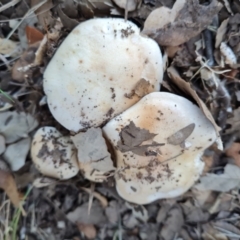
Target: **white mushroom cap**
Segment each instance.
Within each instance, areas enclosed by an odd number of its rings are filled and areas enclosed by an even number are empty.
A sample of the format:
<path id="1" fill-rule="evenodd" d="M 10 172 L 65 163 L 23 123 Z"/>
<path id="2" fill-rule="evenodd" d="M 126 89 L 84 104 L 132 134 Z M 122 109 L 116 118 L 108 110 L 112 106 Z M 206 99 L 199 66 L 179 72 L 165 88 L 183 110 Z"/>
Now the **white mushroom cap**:
<path id="1" fill-rule="evenodd" d="M 118 192 L 125 200 L 139 204 L 147 204 L 157 199 L 177 197 L 187 191 L 194 183 L 202 172 L 204 165 L 201 159 L 204 150 L 217 140 L 217 136 L 214 127 L 210 121 L 206 118 L 198 107 L 188 100 L 184 98 L 170 93 L 159 92 L 149 94 L 143 98 L 133 106 L 121 114 L 110 121 L 103 129 L 106 136 L 115 147 L 115 152 L 117 163 L 116 186 Z"/>
<path id="2" fill-rule="evenodd" d="M 118 19 L 107 18 L 103 19 L 94 19 L 86 21 L 80 24 L 71 32 L 58 49 L 56 53 L 50 62 L 44 74 L 44 90 L 47 96 L 48 104 L 51 112 L 57 121 L 62 124 L 65 128 L 76 132 L 87 127 L 96 127 L 127 109 L 138 101 L 143 96 L 151 92 L 158 91 L 161 83 L 163 74 L 162 65 L 162 56 L 159 47 L 156 42 L 149 38 L 140 35 L 140 30 L 136 25 L 123 19 Z"/>
<path id="3" fill-rule="evenodd" d="M 32 143 L 31 150 L 31 154 L 32 160 L 37 168 L 43 175 L 55 178 L 62 179 L 68 179 L 76 175 L 79 170 L 77 158 L 77 152 L 70 138 L 71 137 L 63 137 L 60 132 L 53 127 L 41 127 L 35 134 Z"/>

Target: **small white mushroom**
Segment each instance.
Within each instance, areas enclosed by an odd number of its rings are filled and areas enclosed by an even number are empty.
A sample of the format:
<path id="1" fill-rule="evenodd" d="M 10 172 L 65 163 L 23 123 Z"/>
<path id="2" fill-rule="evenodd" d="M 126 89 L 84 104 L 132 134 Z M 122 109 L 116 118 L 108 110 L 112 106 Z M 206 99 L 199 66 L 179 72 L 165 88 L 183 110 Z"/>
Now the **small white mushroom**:
<path id="1" fill-rule="evenodd" d="M 56 120 L 66 128 L 72 131 L 77 132 L 82 129 L 90 127 L 98 127 L 110 119 L 127 109 L 138 101 L 145 95 L 151 92 L 159 91 L 163 75 L 162 62 L 162 57 L 160 49 L 156 42 L 151 39 L 140 34 L 140 30 L 136 25 L 129 21 L 121 19 L 104 18 L 106 19 L 94 19 L 86 21 L 78 25 L 67 37 L 59 48 L 47 67 L 44 76 L 44 88 L 50 110 Z"/>
<path id="2" fill-rule="evenodd" d="M 189 189 L 199 177 L 203 170 L 204 164 L 201 160 L 202 152 L 217 140 L 217 134 L 211 122 L 206 118 L 198 107 L 188 100 L 184 98 L 170 93 L 159 92 L 157 93 L 150 93 L 133 106 L 107 123 L 107 125 L 102 130 L 115 148 L 115 152 L 117 163 L 116 186 L 118 192 L 125 200 L 139 204 L 146 204 L 158 199 L 175 197 L 181 195 Z"/>
<path id="3" fill-rule="evenodd" d="M 62 179 L 68 179 L 76 175 L 79 170 L 77 158 L 77 152 L 70 138 L 70 137 L 61 136 L 63 135 L 53 127 L 41 127 L 35 134 L 32 143 L 31 150 L 31 154 L 32 160 L 37 168 L 43 175 L 55 178 Z"/>

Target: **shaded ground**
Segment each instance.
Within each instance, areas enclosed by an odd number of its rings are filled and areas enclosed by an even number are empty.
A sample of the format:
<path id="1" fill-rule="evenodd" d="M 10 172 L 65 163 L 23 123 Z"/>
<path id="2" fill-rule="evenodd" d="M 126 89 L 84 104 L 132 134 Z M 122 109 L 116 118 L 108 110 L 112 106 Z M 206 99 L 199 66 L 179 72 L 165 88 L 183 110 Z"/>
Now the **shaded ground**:
<path id="1" fill-rule="evenodd" d="M 213 0 L 209 6 L 208 1 L 202 1 L 200 6 L 197 1 L 178 1 L 180 7 L 173 5 L 175 1 L 147 0 L 130 2 L 135 10 L 127 13 L 110 0 L 62 1 L 17 0 L 9 1 L 1 1 L 0 12 L 0 138 L 0 186 L 2 190 L 0 196 L 1 201 L 0 214 L 0 239 L 12 240 L 19 239 L 119 239 L 135 240 L 140 239 L 187 239 L 202 239 L 206 240 L 219 239 L 240 239 L 240 219 L 239 196 L 240 174 L 240 86 L 239 80 L 240 30 L 240 1 L 224 1 L 224 6 Z M 108 182 L 94 184 L 84 179 L 81 174 L 67 181 L 60 181 L 42 176 L 32 164 L 29 152 L 31 141 L 35 130 L 42 126 L 54 126 L 64 135 L 69 133 L 52 118 L 47 106 L 42 87 L 42 75 L 44 70 L 55 51 L 67 35 L 77 24 L 95 16 L 102 17 L 127 17 L 141 28 L 143 32 L 158 41 L 164 55 L 166 66 L 162 90 L 172 92 L 190 99 L 199 105 L 207 116 L 211 113 L 214 119 L 212 122 L 222 128 L 220 132 L 225 150 L 221 151 L 214 146 L 207 150 L 203 157 L 205 167 L 203 175 L 199 182 L 185 194 L 175 199 L 160 200 L 148 205 L 140 206 L 128 203 L 119 197 L 115 189 L 113 179 L 109 178 Z M 173 12 L 162 8 L 155 14 L 148 15 L 155 9 L 162 6 L 173 8 Z M 19 200 L 24 200 L 23 211 L 19 205 Z M 18 196 L 16 186 L 22 195 Z"/>

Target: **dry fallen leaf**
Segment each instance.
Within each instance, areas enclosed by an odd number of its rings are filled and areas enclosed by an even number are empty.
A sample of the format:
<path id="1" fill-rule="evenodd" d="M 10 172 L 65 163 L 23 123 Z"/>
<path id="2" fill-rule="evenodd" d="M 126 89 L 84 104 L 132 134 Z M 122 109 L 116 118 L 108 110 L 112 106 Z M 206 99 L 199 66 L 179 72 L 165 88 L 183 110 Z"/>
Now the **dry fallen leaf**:
<path id="1" fill-rule="evenodd" d="M 141 205 L 137 205 L 126 202 L 125 205 L 126 203 L 127 208 L 132 210 L 132 214 L 134 217 L 142 222 L 145 222 L 145 224 L 148 220 L 149 219 L 148 212 L 145 207 Z"/>
<path id="2" fill-rule="evenodd" d="M 227 31 L 228 21 L 229 23 L 229 18 L 228 18 L 223 21 L 222 22 L 220 26 L 217 30 L 216 38 L 215 43 L 215 48 L 218 48 L 223 40 L 224 37 Z"/>
<path id="3" fill-rule="evenodd" d="M 0 188 L 3 189 L 11 201 L 13 205 L 17 208 L 18 208 L 22 209 L 23 214 L 25 213 L 22 207 L 21 204 L 20 194 L 17 189 L 16 183 L 14 179 L 5 162 L 0 159 Z"/>
<path id="4" fill-rule="evenodd" d="M 16 111 L 10 112 L 11 111 L 8 111 L 4 112 L 0 112 L 0 132 L 5 138 L 6 143 L 12 143 L 22 138 L 28 137 L 28 133 L 35 129 L 38 125 L 38 123 L 36 119 L 35 119 L 29 114 L 23 113 L 25 112 L 17 113 Z"/>
<path id="5" fill-rule="evenodd" d="M 227 231 L 235 234 L 239 236 L 240 236 L 240 229 L 234 226 L 234 225 L 224 221 L 215 221 L 217 222 L 213 222 L 213 226 L 220 231 Z"/>
<path id="6" fill-rule="evenodd" d="M 179 12 L 184 6 L 186 4 L 186 0 L 177 0 L 173 6 L 172 9 L 167 8 L 169 7 L 162 6 L 152 11 L 147 18 L 144 23 L 144 27 L 143 32 L 145 31 L 154 30 L 161 28 L 162 28 L 166 25 L 172 23 L 176 18 Z"/>
<path id="7" fill-rule="evenodd" d="M 4 56 L 7 57 L 17 57 L 21 54 L 22 50 L 19 43 L 8 39 L 4 39 L 0 38 L 0 54 L 6 55 Z"/>
<path id="8" fill-rule="evenodd" d="M 88 211 L 88 202 L 85 203 L 75 209 L 67 214 L 67 217 L 71 222 L 76 223 L 78 222 L 86 224 L 103 225 L 106 223 L 107 219 L 104 213 L 102 206 L 100 206 L 98 202 L 94 201 L 91 207 L 91 213 L 89 216 Z"/>
<path id="9" fill-rule="evenodd" d="M 89 239 L 95 239 L 97 234 L 97 231 L 93 224 L 86 224 L 77 222 L 77 226 L 80 231 Z"/>
<path id="10" fill-rule="evenodd" d="M 147 130 L 136 127 L 133 121 L 131 121 L 128 125 L 121 129 L 120 135 L 121 139 L 121 143 L 117 144 L 120 149 L 122 144 L 123 145 L 127 147 L 134 147 L 138 146 L 143 143 L 143 142 L 153 138 L 158 134 L 151 133 Z"/>
<path id="11" fill-rule="evenodd" d="M 179 207 L 174 207 L 168 212 L 168 216 L 164 223 L 163 227 L 160 233 L 164 240 L 171 240 L 175 238 L 176 233 L 180 232 L 181 229 L 184 223 L 183 213 Z"/>
<path id="12" fill-rule="evenodd" d="M 121 129 L 120 136 L 121 139 L 117 144 L 118 149 L 122 152 L 126 152 L 130 151 L 141 156 L 145 156 L 152 153 L 147 149 L 150 148 L 164 145 L 164 143 L 157 143 L 153 141 L 152 142 L 151 144 L 146 144 L 140 145 L 145 141 L 150 140 L 154 138 L 157 134 L 151 133 L 148 130 L 139 128 L 135 126 L 135 125 L 132 120 L 128 125 Z"/>
<path id="13" fill-rule="evenodd" d="M 214 15 L 218 13 L 222 7 L 222 5 L 218 0 L 214 0 L 207 6 L 199 4 L 198 0 L 188 0 L 185 5 L 181 8 L 179 8 L 179 11 L 174 21 L 164 25 L 156 26 L 153 30 L 152 26 L 151 28 L 144 27 L 143 33 L 146 34 L 157 41 L 160 45 L 165 46 L 177 46 L 186 42 L 193 37 L 197 35 L 207 27 L 212 21 Z M 169 13 L 165 16 L 172 17 L 170 12 Z M 156 17 L 159 18 L 159 15 Z"/>
<path id="14" fill-rule="evenodd" d="M 219 131 L 222 129 L 218 127 L 211 113 L 204 103 L 199 97 L 196 92 L 191 86 L 189 82 L 187 82 L 181 78 L 179 74 L 176 69 L 172 66 L 167 69 L 167 72 L 169 76 L 173 82 L 175 84 L 186 94 L 189 96 L 191 96 L 197 103 L 200 108 L 204 114 L 213 125 L 215 127 L 216 133 L 219 136 L 216 142 L 217 142 L 218 146 L 218 147 L 221 151 L 223 148 L 221 139 L 219 135 Z"/>
<path id="15" fill-rule="evenodd" d="M 17 171 L 24 166 L 26 159 L 28 153 L 30 149 L 31 139 L 28 137 L 12 144 L 8 145 L 4 154 L 3 155 L 4 160 L 9 164 L 12 171 Z"/>
<path id="16" fill-rule="evenodd" d="M 71 30 L 76 27 L 79 23 L 77 20 L 70 18 L 65 14 L 59 6 L 57 8 L 58 14 L 64 27 L 65 27 L 70 30 Z"/>
<path id="17" fill-rule="evenodd" d="M 26 28 L 25 29 L 28 42 L 28 44 L 33 44 L 42 40 L 44 36 L 39 30 L 35 28 L 30 26 L 26 26 Z"/>
<path id="18" fill-rule="evenodd" d="M 240 143 L 234 142 L 225 152 L 227 156 L 232 158 L 234 159 L 234 163 L 239 167 L 240 167 Z"/>
<path id="19" fill-rule="evenodd" d="M 21 82 L 25 81 L 25 76 L 27 71 L 33 63 L 35 59 L 35 53 L 37 50 L 40 44 L 40 42 L 35 42 L 35 43 L 29 46 L 28 48 L 14 64 L 12 70 L 12 78 L 16 81 Z"/>
<path id="20" fill-rule="evenodd" d="M 228 134 L 238 131 L 239 131 L 240 127 L 240 107 L 236 109 L 233 112 L 233 117 L 232 117 L 228 119 L 227 120 L 227 124 L 231 125 L 232 126 L 224 131 Z"/>
<path id="21" fill-rule="evenodd" d="M 167 138 L 167 142 L 170 144 L 175 145 L 179 145 L 183 143 L 192 133 L 195 127 L 195 123 L 193 123 L 181 129 L 169 137 Z"/>
<path id="22" fill-rule="evenodd" d="M 224 42 L 223 41 L 220 45 L 220 51 L 224 59 L 225 63 L 232 67 L 234 67 L 237 63 L 237 58 L 234 53 L 232 49 Z"/>
<path id="23" fill-rule="evenodd" d="M 38 8 L 37 9 L 35 12 L 38 18 L 38 20 L 41 26 L 44 30 L 47 30 L 47 28 L 49 25 L 50 27 L 53 22 L 54 21 L 50 10 L 52 9 L 53 5 L 52 0 L 47 0 L 46 3 L 45 3 Z M 33 7 L 39 4 L 43 0 L 31 0 L 31 7 Z"/>
<path id="24" fill-rule="evenodd" d="M 200 190 L 209 190 L 221 192 L 227 192 L 239 186 L 240 182 L 240 169 L 237 165 L 227 164 L 224 169 L 224 173 L 219 175 L 211 173 L 207 174 L 204 176 L 200 178 L 200 183 L 196 184 L 194 187 Z"/>
<path id="25" fill-rule="evenodd" d="M 82 170 L 85 177 L 93 181 L 104 181 L 107 176 L 110 172 L 115 171 L 115 167 L 113 166 L 113 162 L 111 159 L 110 153 L 108 152 L 107 147 L 105 140 L 102 135 L 102 130 L 99 128 L 90 128 L 85 132 L 81 132 L 71 137 L 72 140 L 75 146 L 78 150 L 78 157 L 80 170 Z"/>
<path id="26" fill-rule="evenodd" d="M 120 208 L 119 204 L 121 204 L 115 200 L 113 200 L 109 202 L 109 206 L 107 206 L 106 210 L 105 208 L 105 213 L 108 219 L 108 221 L 112 224 L 116 224 L 118 221 L 118 219 L 120 215 Z"/>
<path id="27" fill-rule="evenodd" d="M 6 150 L 5 140 L 4 136 L 0 135 L 0 156 L 3 152 L 4 154 L 5 148 Z"/>
<path id="28" fill-rule="evenodd" d="M 214 239 L 221 240 L 228 240 L 228 238 L 225 234 L 221 233 L 216 229 L 214 227 L 212 223 L 213 222 L 208 222 L 210 223 L 207 223 L 203 225 L 202 224 L 203 232 L 201 237 L 204 239 L 202 240 L 216 240 Z"/>
<path id="29" fill-rule="evenodd" d="M 57 183 L 56 179 L 51 178 L 47 177 L 38 177 L 40 178 L 36 178 L 33 183 L 33 186 L 37 188 L 41 188 L 46 187 L 50 185 L 55 184 Z"/>
<path id="30" fill-rule="evenodd" d="M 156 219 L 157 223 L 163 223 L 165 220 L 169 211 L 174 205 L 176 202 L 176 200 L 174 199 L 170 199 L 166 200 L 162 200 L 160 204 L 160 208 L 161 207 L 159 211 L 158 212 Z"/>
<path id="31" fill-rule="evenodd" d="M 185 216 L 186 217 L 186 221 L 192 223 L 196 223 L 207 222 L 210 217 L 210 213 L 205 210 L 205 212 L 203 209 L 192 204 L 190 200 L 188 200 L 188 201 L 182 204 L 181 205 L 182 208 Z"/>

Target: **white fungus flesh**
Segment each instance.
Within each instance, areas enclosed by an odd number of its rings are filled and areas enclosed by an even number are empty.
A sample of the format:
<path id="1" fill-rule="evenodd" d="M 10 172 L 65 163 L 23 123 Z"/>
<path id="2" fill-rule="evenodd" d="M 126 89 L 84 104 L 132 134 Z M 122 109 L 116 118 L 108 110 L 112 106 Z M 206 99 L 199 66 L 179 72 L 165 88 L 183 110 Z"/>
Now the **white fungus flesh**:
<path id="1" fill-rule="evenodd" d="M 102 129 L 108 139 L 115 148 L 115 152 L 117 163 L 116 185 L 118 193 L 127 201 L 139 204 L 147 204 L 158 199 L 175 197 L 180 195 L 187 191 L 195 182 L 199 178 L 205 164 L 200 160 L 204 150 L 214 143 L 217 139 L 217 134 L 211 122 L 206 118 L 198 107 L 188 100 L 184 98 L 170 93 L 159 92 L 157 93 L 151 93 L 143 98 L 133 106 L 107 123 L 107 125 Z"/>
<path id="2" fill-rule="evenodd" d="M 140 100 L 143 96 L 151 92 L 159 91 L 163 73 L 162 66 L 162 56 L 159 47 L 155 41 L 145 36 L 141 36 L 139 28 L 131 22 L 120 19 L 104 18 L 106 19 L 94 19 L 86 21 L 78 25 L 67 37 L 59 48 L 47 67 L 44 76 L 44 88 L 50 110 L 56 120 L 69 130 L 76 132 L 85 128 L 99 126 L 130 107 Z"/>
<path id="3" fill-rule="evenodd" d="M 53 127 L 41 127 L 35 134 L 32 143 L 31 150 L 31 154 L 32 160 L 37 168 L 43 175 L 55 178 L 62 179 L 68 179 L 77 175 L 79 170 L 77 158 L 77 152 L 70 138 L 71 137 L 62 136 L 60 132 Z"/>

